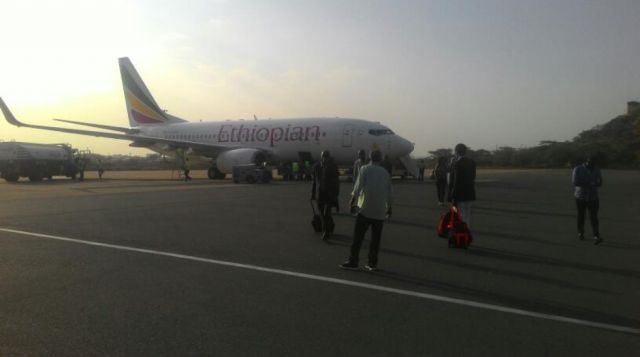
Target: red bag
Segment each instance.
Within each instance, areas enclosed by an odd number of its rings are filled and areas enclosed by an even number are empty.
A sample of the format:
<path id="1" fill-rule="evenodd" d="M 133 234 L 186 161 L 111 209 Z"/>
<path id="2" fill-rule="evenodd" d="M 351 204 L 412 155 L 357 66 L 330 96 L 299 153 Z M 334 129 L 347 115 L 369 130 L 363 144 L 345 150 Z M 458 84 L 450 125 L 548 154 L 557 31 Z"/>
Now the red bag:
<path id="1" fill-rule="evenodd" d="M 467 224 L 463 222 L 460 214 L 455 206 L 440 217 L 438 224 L 438 234 L 440 237 L 447 238 L 449 247 L 466 249 L 470 244 L 472 240 L 472 236 Z"/>
<path id="2" fill-rule="evenodd" d="M 460 221 L 454 223 L 453 227 L 449 230 L 448 239 L 449 248 L 450 247 L 466 249 L 470 244 L 472 240 L 472 236 L 470 232 L 466 223 Z"/>
<path id="3" fill-rule="evenodd" d="M 453 218 L 453 221 L 461 220 L 461 219 L 457 210 L 455 207 L 453 207 L 441 215 L 438 222 L 437 228 L 438 236 L 444 238 L 448 238 L 448 234 L 449 230 L 452 226 L 451 224 Z"/>

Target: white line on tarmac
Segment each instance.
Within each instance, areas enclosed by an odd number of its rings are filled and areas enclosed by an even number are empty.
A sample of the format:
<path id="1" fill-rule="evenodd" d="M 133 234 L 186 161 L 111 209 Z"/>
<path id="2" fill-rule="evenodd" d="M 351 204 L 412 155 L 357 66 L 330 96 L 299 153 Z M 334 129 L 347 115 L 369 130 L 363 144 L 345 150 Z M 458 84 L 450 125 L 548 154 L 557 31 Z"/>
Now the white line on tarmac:
<path id="1" fill-rule="evenodd" d="M 252 265 L 205 258 L 181 254 L 103 243 L 23 231 L 0 227 L 0 231 L 22 235 L 56 240 L 74 243 L 135 252 L 168 257 L 251 270 L 300 278 L 368 289 L 429 300 L 445 302 L 460 305 L 542 319 L 562 322 L 640 335 L 640 329 L 625 326 L 602 323 L 557 315 L 549 314 L 466 300 L 408 290 L 399 289 L 364 283 L 329 277 L 295 272 Z"/>

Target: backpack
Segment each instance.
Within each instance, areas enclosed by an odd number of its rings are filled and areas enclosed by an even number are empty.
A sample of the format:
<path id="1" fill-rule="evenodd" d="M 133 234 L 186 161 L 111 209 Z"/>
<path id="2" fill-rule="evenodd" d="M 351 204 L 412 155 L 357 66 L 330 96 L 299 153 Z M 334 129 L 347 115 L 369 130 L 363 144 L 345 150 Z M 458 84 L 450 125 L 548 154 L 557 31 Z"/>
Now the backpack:
<path id="1" fill-rule="evenodd" d="M 463 222 L 460 214 L 455 206 L 450 208 L 450 210 L 441 215 L 437 226 L 438 236 L 448 239 L 448 243 L 449 247 L 460 248 L 466 249 L 470 244 L 472 240 L 471 233 L 466 223 Z"/>

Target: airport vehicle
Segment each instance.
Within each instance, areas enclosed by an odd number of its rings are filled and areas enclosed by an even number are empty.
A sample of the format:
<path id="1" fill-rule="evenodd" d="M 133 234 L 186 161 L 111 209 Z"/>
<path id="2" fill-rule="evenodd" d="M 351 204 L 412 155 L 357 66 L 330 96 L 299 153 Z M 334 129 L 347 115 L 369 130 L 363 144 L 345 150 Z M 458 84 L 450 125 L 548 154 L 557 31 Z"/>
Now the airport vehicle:
<path id="1" fill-rule="evenodd" d="M 13 182 L 18 181 L 20 177 L 27 177 L 32 181 L 40 181 L 44 178 L 50 179 L 54 176 L 62 175 L 63 176 L 74 178 L 78 172 L 74 159 L 74 151 L 69 145 L 61 144 L 40 144 L 17 142 L 2 142 L 0 145 L 0 170 L 2 178 L 9 182 Z"/>
<path id="2" fill-rule="evenodd" d="M 267 183 L 271 181 L 272 177 L 271 171 L 267 168 L 262 165 L 248 164 L 250 165 L 241 165 L 233 166 L 232 170 L 233 180 L 234 183 L 246 182 L 247 183 Z"/>
<path id="3" fill-rule="evenodd" d="M 28 124 L 18 121 L 0 97 L 0 106 L 7 121 L 16 126 L 132 141 L 131 147 L 143 147 L 164 154 L 172 155 L 178 150 L 187 150 L 201 156 L 212 158 L 212 165 L 208 172 L 210 178 L 219 179 L 230 173 L 234 165 L 260 164 L 265 161 L 278 166 L 288 161 L 312 162 L 319 157 L 321 150 L 329 150 L 339 166 L 351 166 L 359 149 L 379 149 L 393 160 L 399 159 L 408 167 L 416 167 L 409 155 L 413 150 L 414 144 L 397 135 L 389 128 L 376 122 L 359 119 L 339 118 L 302 118 L 258 120 L 232 120 L 209 122 L 190 122 L 167 113 L 158 105 L 129 59 L 119 58 L 119 64 L 130 128 L 68 120 L 54 119 L 62 122 L 107 130 L 100 131 Z"/>

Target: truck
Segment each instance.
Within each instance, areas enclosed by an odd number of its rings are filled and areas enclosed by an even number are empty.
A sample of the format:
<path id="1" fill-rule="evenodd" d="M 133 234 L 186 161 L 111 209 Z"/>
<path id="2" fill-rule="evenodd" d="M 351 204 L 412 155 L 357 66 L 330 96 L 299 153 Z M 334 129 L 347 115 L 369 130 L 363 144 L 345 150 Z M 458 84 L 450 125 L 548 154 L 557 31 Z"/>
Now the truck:
<path id="1" fill-rule="evenodd" d="M 16 182 L 22 177 L 28 177 L 30 181 L 40 181 L 44 178 L 52 179 L 53 176 L 65 176 L 74 179 L 78 172 L 78 168 L 74 154 L 76 151 L 66 144 L 41 144 L 18 142 L 0 142 L 0 175 L 8 182 Z"/>

